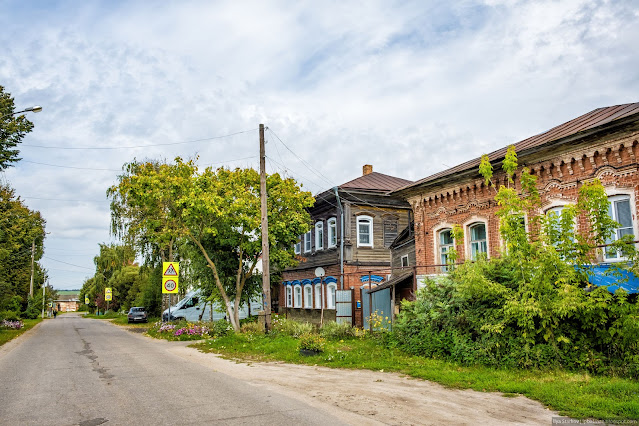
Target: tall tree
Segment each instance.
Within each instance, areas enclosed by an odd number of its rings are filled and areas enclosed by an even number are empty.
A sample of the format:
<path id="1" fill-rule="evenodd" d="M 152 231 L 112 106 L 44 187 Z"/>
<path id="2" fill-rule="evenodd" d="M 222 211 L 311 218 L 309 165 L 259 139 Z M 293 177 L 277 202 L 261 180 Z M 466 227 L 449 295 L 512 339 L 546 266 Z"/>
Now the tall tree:
<path id="1" fill-rule="evenodd" d="M 184 238 L 195 245 L 211 270 L 214 284 L 226 308 L 233 329 L 239 330 L 239 309 L 246 283 L 255 273 L 261 254 L 259 175 L 254 169 L 207 169 L 201 174 L 193 162 L 176 158 L 175 164 L 135 163 L 128 164 L 117 185 L 112 186 L 107 193 L 111 199 L 112 220 L 115 233 L 133 241 L 162 244 Z M 294 263 L 292 247 L 298 235 L 308 230 L 310 220 L 305 208 L 310 207 L 314 200 L 310 193 L 303 191 L 293 179 L 282 179 L 277 173 L 267 178 L 269 238 L 272 261 L 284 266 Z M 217 246 L 229 247 L 222 261 L 217 252 L 206 246 L 208 238 L 215 238 Z M 233 276 L 227 275 L 221 265 L 229 261 L 235 264 Z"/>
<path id="2" fill-rule="evenodd" d="M 29 209 L 8 185 L 0 185 L 0 268 L 3 272 L 0 276 L 0 310 L 14 296 L 18 296 L 24 309 L 27 302 L 30 288 L 32 253 L 32 243 L 35 247 L 34 258 L 34 289 L 39 288 L 44 281 L 45 271 L 40 267 L 39 262 L 43 254 L 43 245 L 45 221 L 38 211 L 33 211 Z"/>
<path id="3" fill-rule="evenodd" d="M 3 170 L 11 166 L 16 162 L 20 160 L 19 156 L 19 150 L 15 148 L 22 140 L 26 134 L 32 131 L 33 127 L 33 123 L 26 119 L 24 115 L 12 115 L 15 111 L 14 100 L 10 95 L 4 91 L 4 87 L 0 85 L 0 170 Z"/>

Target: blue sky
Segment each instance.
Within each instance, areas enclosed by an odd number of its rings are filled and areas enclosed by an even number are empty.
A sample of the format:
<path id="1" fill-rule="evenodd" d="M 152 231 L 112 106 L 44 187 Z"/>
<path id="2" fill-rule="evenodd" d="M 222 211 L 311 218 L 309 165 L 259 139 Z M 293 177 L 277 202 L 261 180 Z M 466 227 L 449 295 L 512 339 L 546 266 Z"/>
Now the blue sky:
<path id="1" fill-rule="evenodd" d="M 37 127 L 24 139 L 21 163 L 0 176 L 23 196 L 30 207 L 41 211 L 47 220 L 46 256 L 43 261 L 55 289 L 78 288 L 91 273 L 99 242 L 109 242 L 109 209 L 105 194 L 124 163 L 135 159 L 199 156 L 200 165 L 258 167 L 258 124 L 265 123 L 275 134 L 267 132 L 268 169 L 295 177 L 313 194 L 360 176 L 363 164 L 373 164 L 375 171 L 415 180 L 548 129 L 599 107 L 639 101 L 639 54 L 639 4 L 635 1 L 516 1 L 512 0 L 405 2 L 368 1 L 350 2 L 245 1 L 239 2 L 185 1 L 163 2 L 139 1 L 53 1 L 29 2 L 0 0 L 0 46 L 0 84 L 14 96 L 17 108 L 40 104 L 45 110 L 29 117 Z M 293 154 L 274 137 L 279 136 Z M 235 136 L 210 139 L 238 132 Z"/>

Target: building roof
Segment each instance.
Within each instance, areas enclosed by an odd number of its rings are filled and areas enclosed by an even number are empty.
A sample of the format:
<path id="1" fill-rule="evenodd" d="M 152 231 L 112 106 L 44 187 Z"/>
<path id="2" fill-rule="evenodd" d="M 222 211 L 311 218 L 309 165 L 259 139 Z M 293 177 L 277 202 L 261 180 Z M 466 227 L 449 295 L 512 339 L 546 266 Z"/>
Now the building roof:
<path id="1" fill-rule="evenodd" d="M 547 131 L 523 140 L 514 144 L 516 152 L 520 153 L 522 151 L 543 146 L 549 143 L 600 127 L 618 120 L 636 115 L 639 115 L 639 103 L 626 104 L 599 108 L 567 122 L 559 125 Z M 396 189 L 395 191 L 399 191 L 424 184 L 444 177 L 452 175 L 472 169 L 477 169 L 481 160 L 481 156 L 443 171 L 434 174 L 415 182 Z M 488 154 L 490 162 L 504 158 L 508 147 L 505 147 Z"/>
<path id="2" fill-rule="evenodd" d="M 340 189 L 351 190 L 360 190 L 373 191 L 388 192 L 413 183 L 414 182 L 408 180 L 391 176 L 376 172 L 371 172 L 371 173 L 364 175 L 343 184 L 339 186 Z"/>

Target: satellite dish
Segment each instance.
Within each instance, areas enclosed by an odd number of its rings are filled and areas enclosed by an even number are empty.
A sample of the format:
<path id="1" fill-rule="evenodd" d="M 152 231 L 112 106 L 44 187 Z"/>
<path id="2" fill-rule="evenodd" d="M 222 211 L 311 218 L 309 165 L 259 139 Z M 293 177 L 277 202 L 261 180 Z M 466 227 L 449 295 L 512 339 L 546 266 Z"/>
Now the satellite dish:
<path id="1" fill-rule="evenodd" d="M 325 276 L 325 270 L 321 267 L 317 267 L 315 270 L 315 276 L 317 277 L 321 277 Z"/>

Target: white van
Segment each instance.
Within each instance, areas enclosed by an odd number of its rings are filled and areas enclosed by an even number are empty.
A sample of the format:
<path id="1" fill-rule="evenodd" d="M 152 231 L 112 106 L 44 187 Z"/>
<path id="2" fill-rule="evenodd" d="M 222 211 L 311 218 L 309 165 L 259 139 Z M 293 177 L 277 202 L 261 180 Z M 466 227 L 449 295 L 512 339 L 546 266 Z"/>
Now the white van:
<path id="1" fill-rule="evenodd" d="M 213 303 L 213 311 L 211 316 L 211 303 L 206 301 L 206 298 L 201 296 L 200 289 L 187 293 L 185 297 L 177 302 L 175 305 L 170 307 L 170 319 L 169 316 L 169 309 L 165 310 L 162 315 L 163 321 L 175 321 L 185 319 L 190 322 L 203 321 L 217 321 L 226 318 L 227 314 L 226 309 L 218 303 Z M 256 315 L 262 308 L 261 302 L 253 300 L 250 304 L 250 311 L 251 315 Z M 249 311 L 247 304 L 240 307 L 239 318 L 244 319 L 248 317 Z"/>

